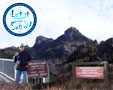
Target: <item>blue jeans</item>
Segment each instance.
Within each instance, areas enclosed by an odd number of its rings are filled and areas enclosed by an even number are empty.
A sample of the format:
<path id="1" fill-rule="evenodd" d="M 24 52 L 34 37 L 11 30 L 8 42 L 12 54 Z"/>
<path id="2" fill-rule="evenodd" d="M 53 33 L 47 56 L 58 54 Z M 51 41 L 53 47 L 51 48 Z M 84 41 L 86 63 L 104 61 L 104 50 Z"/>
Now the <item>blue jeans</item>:
<path id="1" fill-rule="evenodd" d="M 17 83 L 21 82 L 19 83 L 26 83 L 27 81 L 27 71 L 20 71 L 16 69 L 15 70 L 15 82 Z"/>

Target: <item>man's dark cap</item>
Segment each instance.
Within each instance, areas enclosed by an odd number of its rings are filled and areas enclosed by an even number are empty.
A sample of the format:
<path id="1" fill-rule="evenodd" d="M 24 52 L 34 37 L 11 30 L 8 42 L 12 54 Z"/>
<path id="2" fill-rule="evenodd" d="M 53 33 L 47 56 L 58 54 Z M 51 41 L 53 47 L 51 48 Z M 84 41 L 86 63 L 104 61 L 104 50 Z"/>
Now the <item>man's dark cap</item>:
<path id="1" fill-rule="evenodd" d="M 20 44 L 19 48 L 20 47 L 24 47 L 24 44 Z"/>

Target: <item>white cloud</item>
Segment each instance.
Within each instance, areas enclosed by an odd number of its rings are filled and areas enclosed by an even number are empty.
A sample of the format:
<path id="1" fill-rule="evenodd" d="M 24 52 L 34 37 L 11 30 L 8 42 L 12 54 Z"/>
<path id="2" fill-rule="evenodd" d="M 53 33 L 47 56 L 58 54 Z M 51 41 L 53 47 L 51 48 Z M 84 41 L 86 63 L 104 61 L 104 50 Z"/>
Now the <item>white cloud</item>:
<path id="1" fill-rule="evenodd" d="M 1 47 L 5 47 L 15 45 L 13 46 L 17 46 L 21 43 L 27 44 L 31 46 L 35 43 L 35 40 L 38 35 L 42 35 L 47 37 L 54 38 L 54 39 L 63 34 L 65 30 L 71 26 L 75 26 L 79 31 L 88 37 L 93 39 L 97 39 L 98 41 L 105 40 L 113 35 L 113 28 L 112 26 L 113 22 L 112 17 L 113 19 L 113 12 L 112 8 L 113 4 L 112 4 L 111 0 L 103 0 L 103 10 L 100 14 L 99 9 L 99 4 L 101 0 L 9 0 L 1 0 L 0 3 L 0 43 Z M 18 38 L 9 34 L 5 29 L 3 26 L 2 21 L 3 14 L 6 8 L 10 5 L 18 2 L 22 2 L 27 4 L 31 6 L 35 11 L 37 15 L 37 25 L 35 29 L 31 34 L 24 37 L 18 37 Z M 105 10 L 105 7 L 109 7 L 109 10 Z M 103 16 L 100 15 L 102 12 Z M 108 6 L 110 5 L 111 7 Z"/>

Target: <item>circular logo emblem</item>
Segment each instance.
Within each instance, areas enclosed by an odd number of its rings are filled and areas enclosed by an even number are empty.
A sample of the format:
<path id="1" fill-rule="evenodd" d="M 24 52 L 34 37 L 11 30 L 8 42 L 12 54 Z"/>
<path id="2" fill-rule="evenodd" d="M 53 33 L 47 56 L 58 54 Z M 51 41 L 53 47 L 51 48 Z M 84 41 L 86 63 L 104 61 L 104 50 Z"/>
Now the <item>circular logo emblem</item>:
<path id="1" fill-rule="evenodd" d="M 17 3 L 13 4 L 7 8 L 3 16 L 3 23 L 6 30 L 11 34 L 15 36 L 23 36 L 27 35 L 32 32 L 36 25 L 37 19 L 35 11 L 28 5 L 24 3 Z"/>

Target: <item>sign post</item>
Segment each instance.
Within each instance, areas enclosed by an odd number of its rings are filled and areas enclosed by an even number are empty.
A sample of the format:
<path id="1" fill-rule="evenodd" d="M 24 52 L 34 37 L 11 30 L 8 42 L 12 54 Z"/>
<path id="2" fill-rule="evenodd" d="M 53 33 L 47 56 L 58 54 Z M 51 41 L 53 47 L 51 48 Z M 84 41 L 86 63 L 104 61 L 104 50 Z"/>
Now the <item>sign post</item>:
<path id="1" fill-rule="evenodd" d="M 104 61 L 106 62 L 103 62 L 104 66 L 104 77 L 105 75 L 104 79 L 105 87 L 109 86 L 108 85 L 108 62 Z"/>

